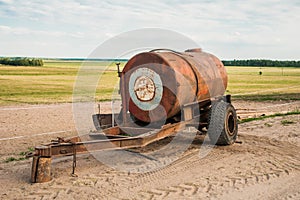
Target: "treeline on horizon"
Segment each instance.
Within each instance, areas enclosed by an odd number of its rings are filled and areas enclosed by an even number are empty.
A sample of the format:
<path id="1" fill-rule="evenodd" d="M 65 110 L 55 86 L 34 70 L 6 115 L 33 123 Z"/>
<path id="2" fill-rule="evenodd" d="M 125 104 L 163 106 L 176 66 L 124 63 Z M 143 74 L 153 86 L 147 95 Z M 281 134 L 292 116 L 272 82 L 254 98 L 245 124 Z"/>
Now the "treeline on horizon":
<path id="1" fill-rule="evenodd" d="M 259 59 L 251 59 L 249 60 L 224 60 L 222 61 L 225 66 L 250 66 L 269 67 L 300 67 L 300 61 L 288 61 L 290 60 L 284 61 L 273 60 Z"/>
<path id="2" fill-rule="evenodd" d="M 112 59 L 110 58 L 106 59 L 88 58 L 90 59 L 78 58 L 38 58 L 16 57 L 0 57 L 0 64 L 4 65 L 21 66 L 43 66 L 44 64 L 43 59 L 46 60 L 70 61 L 105 61 L 122 62 L 126 62 L 129 60 L 127 59 Z M 248 66 L 269 67 L 300 67 L 300 61 L 289 60 L 283 61 L 275 60 L 259 59 L 255 59 L 239 60 L 233 59 L 235 60 L 222 60 L 223 64 L 226 66 Z"/>
<path id="3" fill-rule="evenodd" d="M 19 57 L 11 58 L 6 57 L 4 58 L 0 58 L 0 64 L 4 65 L 21 66 L 43 66 L 43 64 L 44 64 L 42 59 L 36 58 Z"/>

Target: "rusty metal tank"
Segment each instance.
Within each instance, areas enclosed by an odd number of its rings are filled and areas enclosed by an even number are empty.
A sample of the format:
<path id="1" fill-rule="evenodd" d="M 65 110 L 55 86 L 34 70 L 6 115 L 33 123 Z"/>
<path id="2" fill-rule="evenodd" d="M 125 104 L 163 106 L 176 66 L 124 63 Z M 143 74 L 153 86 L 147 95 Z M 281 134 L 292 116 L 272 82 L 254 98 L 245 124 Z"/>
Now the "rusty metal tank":
<path id="1" fill-rule="evenodd" d="M 182 105 L 190 103 L 210 99 L 224 94 L 227 86 L 227 74 L 223 64 L 217 57 L 209 53 L 204 52 L 200 49 L 193 49 L 182 52 L 177 52 L 170 50 L 159 49 L 148 52 L 144 52 L 136 55 L 129 60 L 122 71 L 121 86 L 121 94 L 123 101 L 123 106 L 126 106 L 126 110 L 130 112 L 135 118 L 143 122 L 148 122 L 164 121 L 180 113 Z"/>

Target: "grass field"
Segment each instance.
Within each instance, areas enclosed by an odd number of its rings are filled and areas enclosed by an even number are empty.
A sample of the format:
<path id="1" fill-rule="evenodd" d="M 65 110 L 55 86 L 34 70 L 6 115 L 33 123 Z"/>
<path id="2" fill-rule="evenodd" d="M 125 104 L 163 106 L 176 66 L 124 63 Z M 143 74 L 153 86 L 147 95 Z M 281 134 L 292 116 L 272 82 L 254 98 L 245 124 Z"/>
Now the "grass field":
<path id="1" fill-rule="evenodd" d="M 0 66 L 0 105 L 31 104 L 57 103 L 72 102 L 73 87 L 75 82 L 78 71 L 82 63 L 78 61 L 60 61 L 46 60 L 44 67 L 22 67 Z M 250 67 L 226 67 L 229 75 L 229 84 L 226 92 L 232 94 L 234 99 L 244 99 L 261 101 L 266 100 L 300 100 L 300 68 L 278 68 L 274 67 L 270 68 Z M 101 73 L 102 75 L 96 91 L 96 100 L 101 101 L 110 100 L 112 92 L 118 80 L 116 68 L 114 63 L 106 62 L 93 62 L 86 63 L 92 73 L 98 78 Z M 108 66 L 107 71 L 102 72 Z M 262 71 L 262 75 L 259 75 L 259 71 Z"/>
<path id="2" fill-rule="evenodd" d="M 59 103 L 66 102 L 72 102 L 73 87 L 79 69 L 82 63 L 80 62 L 51 61 L 49 62 L 45 61 L 45 65 L 42 67 L 24 67 L 0 66 L 0 105 L 27 104 Z M 105 76 L 102 76 L 96 95 L 98 100 L 106 100 L 110 99 L 110 95 L 113 90 L 113 88 L 110 83 L 118 80 L 115 66 L 109 66 L 108 71 L 104 72 Z M 97 69 L 94 73 L 101 73 L 109 63 L 105 62 L 91 62 L 87 64 Z"/>
<path id="3" fill-rule="evenodd" d="M 226 67 L 228 74 L 229 78 L 229 82 L 227 92 L 232 94 L 234 99 L 239 99 L 260 101 L 269 100 L 300 100 L 300 68 L 293 68 L 285 67 L 287 68 L 269 67 L 262 68 L 260 67 Z M 259 75 L 259 72 L 262 72 L 262 75 Z"/>

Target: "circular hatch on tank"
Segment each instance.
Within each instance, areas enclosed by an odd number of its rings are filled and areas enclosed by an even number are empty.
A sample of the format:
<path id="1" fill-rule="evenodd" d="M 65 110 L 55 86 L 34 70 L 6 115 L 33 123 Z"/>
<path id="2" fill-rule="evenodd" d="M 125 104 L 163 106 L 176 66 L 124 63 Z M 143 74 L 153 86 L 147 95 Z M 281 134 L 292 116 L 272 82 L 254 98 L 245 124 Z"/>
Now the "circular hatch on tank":
<path id="1" fill-rule="evenodd" d="M 161 79 L 159 75 L 153 70 L 149 68 L 143 67 L 144 68 L 139 68 L 132 72 L 132 73 L 129 80 L 129 93 L 132 100 L 136 106 L 143 110 L 147 111 L 155 109 L 159 104 L 162 98 L 163 91 L 163 87 Z"/>

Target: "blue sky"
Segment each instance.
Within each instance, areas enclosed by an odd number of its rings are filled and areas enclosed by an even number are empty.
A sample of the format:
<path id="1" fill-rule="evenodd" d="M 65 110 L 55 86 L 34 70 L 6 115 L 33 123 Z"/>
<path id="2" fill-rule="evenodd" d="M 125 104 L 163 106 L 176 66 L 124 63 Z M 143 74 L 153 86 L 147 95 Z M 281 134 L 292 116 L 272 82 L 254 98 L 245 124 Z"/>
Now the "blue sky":
<path id="1" fill-rule="evenodd" d="M 149 1 L 130 0 L 126 1 L 108 0 L 97 1 L 93 0 L 67 0 L 63 1 L 59 0 L 43 1 L 34 0 L 30 1 L 18 0 L 0 0 L 0 56 L 64 57 L 86 57 L 99 45 L 112 37 L 124 32 L 144 28 L 157 28 L 166 29 L 178 32 L 194 40 L 205 51 L 212 52 L 222 59 L 234 59 L 261 58 L 285 60 L 287 59 L 300 60 L 300 44 L 299 40 L 300 32 L 300 0 L 281 1 L 277 0 L 251 0 L 247 1 L 233 0 L 188 0 L 184 1 L 174 0 L 153 0 Z"/>

